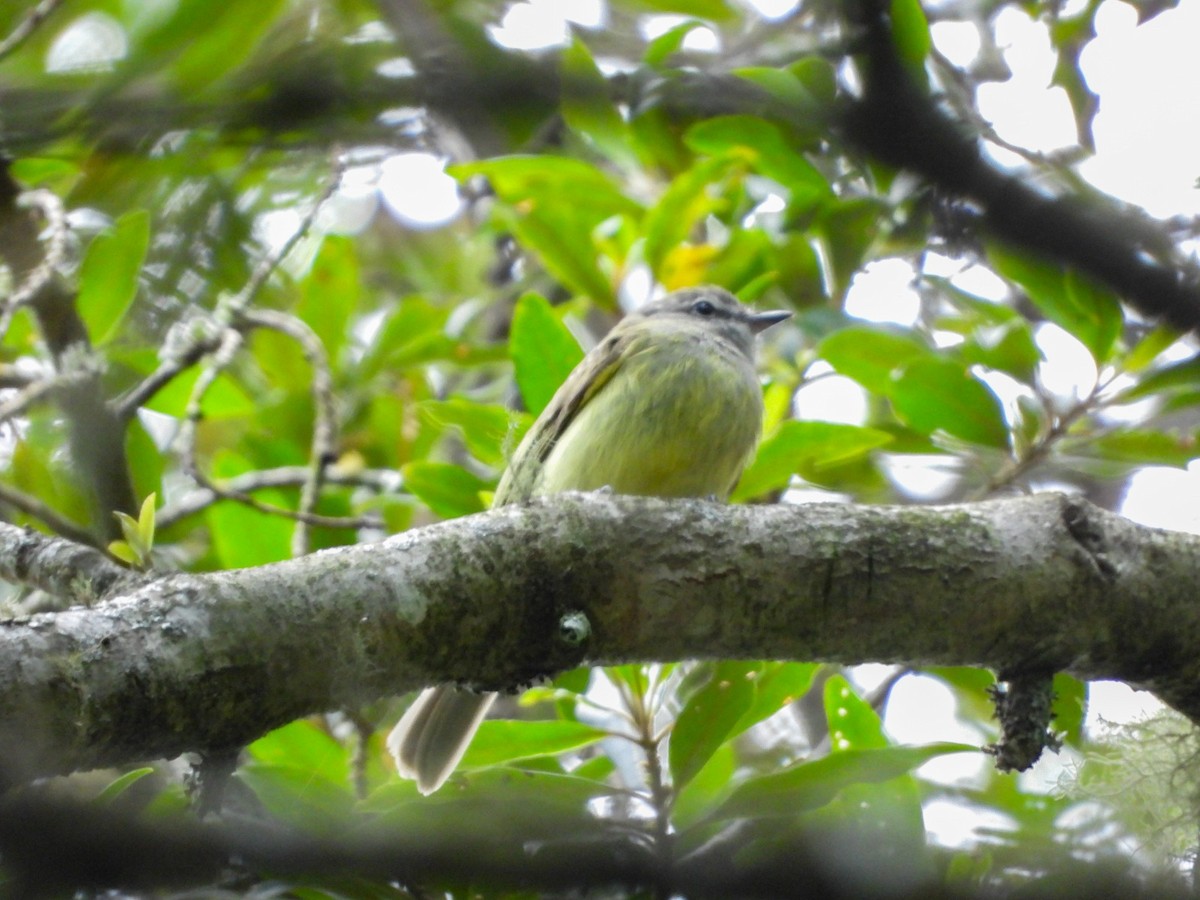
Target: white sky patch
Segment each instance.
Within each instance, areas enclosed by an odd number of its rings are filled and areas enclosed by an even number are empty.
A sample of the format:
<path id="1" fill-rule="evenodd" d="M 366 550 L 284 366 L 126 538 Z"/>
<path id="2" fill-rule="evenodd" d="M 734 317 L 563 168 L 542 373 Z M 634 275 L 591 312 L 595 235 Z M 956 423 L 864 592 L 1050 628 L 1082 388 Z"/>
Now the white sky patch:
<path id="1" fill-rule="evenodd" d="M 89 12 L 80 16 L 58 34 L 48 49 L 45 64 L 47 72 L 56 74 L 107 71 L 128 54 L 128 42 L 125 30 L 117 20 L 102 12 Z"/>
<path id="2" fill-rule="evenodd" d="M 498 45 L 517 50 L 536 50 L 566 45 L 570 38 L 569 22 L 587 28 L 599 28 L 606 22 L 605 9 L 601 0 L 531 0 L 510 5 L 499 24 L 487 27 L 491 37 Z"/>
<path id="3" fill-rule="evenodd" d="M 868 411 L 867 397 L 862 387 L 847 377 L 833 373 L 832 368 L 822 362 L 812 366 L 806 374 L 806 382 L 795 392 L 793 400 L 793 412 L 798 419 L 809 421 L 815 420 L 857 425 L 866 423 Z"/>
<path id="4" fill-rule="evenodd" d="M 951 280 L 955 287 L 981 298 L 999 302 L 1006 298 L 1009 293 L 1008 285 L 997 275 L 991 270 L 979 265 L 974 265 L 952 276 Z"/>
<path id="5" fill-rule="evenodd" d="M 795 11 L 799 5 L 799 0 L 742 0 L 743 4 L 764 18 L 770 20 L 781 18 Z"/>
<path id="6" fill-rule="evenodd" d="M 1083 758 L 1079 751 L 1070 746 L 1065 746 L 1056 752 L 1044 751 L 1033 766 L 1018 774 L 1018 786 L 1022 793 L 1031 794 L 1052 794 L 1060 790 L 1061 782 L 1072 772 L 1077 772 L 1082 764 Z"/>
<path id="7" fill-rule="evenodd" d="M 1007 373 L 976 366 L 971 369 L 972 374 L 986 385 L 997 397 L 1001 401 L 1007 421 L 1011 424 L 1020 420 L 1018 401 L 1019 397 L 1032 397 L 1033 393 L 1026 385 Z"/>
<path id="8" fill-rule="evenodd" d="M 1005 58 L 1014 75 L 1009 81 L 981 85 L 977 94 L 980 113 L 991 123 L 999 136 L 1009 142 L 1035 152 L 1049 152 L 1074 145 L 1076 140 L 1073 114 L 1066 94 L 1061 88 L 1049 87 L 1056 60 L 1045 27 L 1014 8 L 1008 6 L 995 19 L 996 40 L 1005 50 Z M 1010 153 L 986 144 L 987 151 L 1003 165 L 1023 165 L 1024 161 Z"/>
<path id="9" fill-rule="evenodd" d="M 968 68 L 977 56 L 982 45 L 978 29 L 974 23 L 963 21 L 941 21 L 932 24 L 930 30 L 933 41 L 938 50 L 957 67 Z"/>
<path id="10" fill-rule="evenodd" d="M 1084 726 L 1087 732 L 1098 736 L 1162 710 L 1164 706 L 1156 697 L 1148 692 L 1134 689 L 1121 682 L 1111 681 L 1095 681 L 1088 684 L 1089 703 Z"/>
<path id="11" fill-rule="evenodd" d="M 318 211 L 315 220 L 315 228 L 322 233 L 353 235 L 361 232 L 370 224 L 379 206 L 380 199 L 377 187 L 378 169 L 374 166 L 350 166 L 343 172 L 337 189 L 321 207 Z"/>
<path id="12" fill-rule="evenodd" d="M 430 154 L 417 152 L 395 154 L 384 160 L 380 168 L 379 189 L 387 208 L 403 223 L 414 228 L 434 228 L 448 223 L 458 215 L 463 206 L 455 180 L 446 174 L 444 161 Z"/>
<path id="13" fill-rule="evenodd" d="M 509 7 L 498 26 L 488 26 L 489 34 L 496 43 L 507 48 L 517 50 L 534 50 L 565 45 L 569 38 L 569 31 L 565 18 L 543 3 L 519 3 Z"/>
<path id="14" fill-rule="evenodd" d="M 982 807 L 944 799 L 935 799 L 923 805 L 922 811 L 926 832 L 934 842 L 941 846 L 955 848 L 977 848 L 982 842 L 982 832 L 1007 832 L 1016 831 L 1016 822 L 1012 818 L 997 812 L 994 808 Z"/>
<path id="15" fill-rule="evenodd" d="M 692 20 L 691 17 L 671 15 L 647 16 L 640 21 L 639 29 L 645 39 L 652 40 L 679 25 Z M 682 49 L 695 52 L 716 52 L 720 50 L 720 41 L 716 33 L 706 27 L 701 26 L 693 29 L 686 35 L 682 44 Z"/>
<path id="16" fill-rule="evenodd" d="M 1089 84 L 1102 98 L 1094 128 L 1098 154 L 1081 165 L 1081 174 L 1100 189 L 1143 207 L 1154 217 L 1200 214 L 1200 192 L 1194 188 L 1200 165 L 1200 106 L 1189 99 L 1200 74 L 1200 67 L 1192 45 L 1200 30 L 1200 5 L 1185 3 L 1138 27 L 1134 8 L 1122 3 L 1103 3 L 1095 20 L 1098 36 L 1084 49 L 1080 63 Z"/>
<path id="17" fill-rule="evenodd" d="M 743 218 L 742 223 L 744 228 L 764 227 L 778 218 L 786 210 L 786 201 L 781 195 L 771 192 Z"/>
<path id="18" fill-rule="evenodd" d="M 913 272 L 911 265 L 906 261 L 898 259 L 885 259 L 871 262 L 854 276 L 846 298 L 844 309 L 847 314 L 868 321 L 880 323 L 892 323 L 908 326 L 913 325 L 919 316 L 921 306 L 919 296 L 912 286 Z"/>
<path id="19" fill-rule="evenodd" d="M 957 705 L 953 692 L 941 679 L 921 674 L 910 674 L 900 679 L 892 689 L 888 699 L 884 723 L 889 734 L 898 742 L 914 744 L 935 740 L 969 743 L 977 743 L 981 737 L 980 729 L 963 724 L 957 714 Z"/>
<path id="20" fill-rule="evenodd" d="M 1038 380 L 1047 391 L 1064 403 L 1071 403 L 1086 397 L 1092 390 L 1097 378 L 1097 370 L 1091 354 L 1081 342 L 1067 331 L 1052 323 L 1044 322 L 1035 326 L 1033 339 L 1045 358 L 1036 371 Z"/>
<path id="21" fill-rule="evenodd" d="M 1196 534 L 1200 534 L 1200 464 L 1194 460 L 1185 470 L 1163 467 L 1147 467 L 1133 474 L 1129 482 L 1125 498 L 1120 509 L 1122 515 L 1140 524 Z"/>
<path id="22" fill-rule="evenodd" d="M 877 457 L 882 473 L 903 493 L 917 502 L 936 502 L 946 496 L 958 483 L 961 477 L 961 463 L 955 458 L 937 454 L 891 454 L 884 452 Z"/>

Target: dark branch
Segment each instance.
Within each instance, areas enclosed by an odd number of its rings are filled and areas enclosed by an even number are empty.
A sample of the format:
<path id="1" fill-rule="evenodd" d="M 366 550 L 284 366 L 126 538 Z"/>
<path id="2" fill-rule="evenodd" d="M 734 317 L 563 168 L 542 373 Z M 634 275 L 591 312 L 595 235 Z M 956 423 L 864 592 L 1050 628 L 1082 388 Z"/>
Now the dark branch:
<path id="1" fill-rule="evenodd" d="M 855 4 L 864 11 L 860 23 L 865 28 L 865 93 L 845 114 L 841 124 L 848 137 L 877 159 L 916 173 L 951 194 L 980 204 L 983 227 L 996 237 L 1039 256 L 1076 268 L 1105 284 L 1142 313 L 1187 331 L 1200 326 L 1200 272 L 1184 268 L 1178 261 L 1163 258 L 1162 248 L 1172 246 L 1167 230 L 1149 228 L 1146 217 L 1136 217 L 1095 199 L 1048 196 L 985 161 L 973 137 L 936 107 L 929 95 L 918 88 L 897 56 L 883 4 L 874 1 Z"/>

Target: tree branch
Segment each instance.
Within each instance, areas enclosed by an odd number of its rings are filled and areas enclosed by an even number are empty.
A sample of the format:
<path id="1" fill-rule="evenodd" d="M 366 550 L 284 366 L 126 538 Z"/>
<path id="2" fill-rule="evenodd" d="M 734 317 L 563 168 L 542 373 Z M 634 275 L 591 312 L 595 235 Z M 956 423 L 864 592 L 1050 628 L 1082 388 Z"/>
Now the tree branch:
<path id="1" fill-rule="evenodd" d="M 849 106 L 840 123 L 847 136 L 871 155 L 891 165 L 907 169 L 956 196 L 979 204 L 983 228 L 1007 243 L 1085 273 L 1103 283 L 1144 314 L 1186 331 L 1200 327 L 1200 271 L 1180 258 L 1171 258 L 1172 242 L 1165 228 L 1094 197 L 1050 196 L 985 162 L 973 137 L 935 106 L 928 94 L 918 89 L 896 52 L 885 2 L 866 0 L 852 6 L 860 11 L 858 24 L 865 29 L 865 89 L 861 100 Z"/>
<path id="2" fill-rule="evenodd" d="M 414 530 L 377 544 L 346 547 L 260 568 L 161 578 L 95 607 L 42 615 L 0 625 L 0 751 L 39 774 L 236 746 L 301 715 L 358 703 L 432 683 L 460 681 L 491 689 L 511 689 L 583 661 L 599 664 L 694 658 L 761 658 L 987 666 L 1007 673 L 1068 671 L 1082 678 L 1115 678 L 1150 688 L 1186 714 L 1200 715 L 1200 618 L 1192 587 L 1200 581 L 1200 538 L 1141 527 L 1076 499 L 1051 494 L 954 507 L 742 506 L 596 495 L 566 495 Z M 581 646 L 563 638 L 558 625 L 567 612 L 586 615 L 591 635 Z"/>
<path id="3" fill-rule="evenodd" d="M 91 604 L 116 591 L 129 589 L 146 579 L 124 568 L 93 547 L 60 538 L 51 538 L 30 529 L 4 524 L 0 528 L 0 579 L 39 588 L 55 596 L 65 598 L 81 604 Z M 13 625 L 11 621 L 2 625 Z"/>

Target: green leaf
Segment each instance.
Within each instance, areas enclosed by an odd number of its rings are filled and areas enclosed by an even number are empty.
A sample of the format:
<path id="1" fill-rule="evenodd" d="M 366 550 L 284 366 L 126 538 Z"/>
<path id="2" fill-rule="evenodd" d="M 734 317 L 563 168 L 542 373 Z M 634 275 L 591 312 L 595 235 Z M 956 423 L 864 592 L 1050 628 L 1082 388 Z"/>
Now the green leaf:
<path id="1" fill-rule="evenodd" d="M 980 752 L 978 747 L 966 744 L 945 742 L 919 746 L 897 746 L 848 750 L 791 766 L 781 771 L 753 778 L 740 785 L 705 821 L 745 817 L 793 816 L 802 811 L 816 809 L 832 801 L 841 790 L 853 785 L 886 781 L 912 771 L 932 759 L 953 753 Z"/>
<path id="2" fill-rule="evenodd" d="M 838 753 L 859 749 L 873 749 L 887 747 L 889 742 L 883 730 L 882 722 L 872 706 L 858 695 L 843 675 L 832 675 L 825 683 L 824 694 L 824 703 L 833 753 Z"/>
<path id="3" fill-rule="evenodd" d="M 205 420 L 252 417 L 258 412 L 257 404 L 228 372 L 223 372 L 208 388 L 203 399 L 202 409 Z M 179 418 L 184 416 L 196 382 L 201 373 L 201 368 L 196 366 L 179 374 L 149 399 L 145 405 L 150 410 Z"/>
<path id="4" fill-rule="evenodd" d="M 677 788 L 671 811 L 672 821 L 676 828 L 681 830 L 689 827 L 699 819 L 711 812 L 718 802 L 726 797 L 732 788 L 737 765 L 736 753 L 732 741 L 727 741 L 716 748 L 702 768 L 684 785 Z"/>
<path id="5" fill-rule="evenodd" d="M 615 182 L 598 168 L 580 160 L 553 156 L 508 156 L 474 163 L 451 166 L 446 170 L 456 178 L 486 177 L 499 198 L 508 205 L 507 222 L 522 243 L 538 253 L 547 269 L 574 292 L 611 306 L 616 302 L 612 280 L 599 264 L 599 249 L 594 233 L 600 224 L 613 217 L 641 218 L 642 208 L 625 196 Z"/>
<path id="6" fill-rule="evenodd" d="M 1080 55 L 1085 46 L 1096 37 L 1094 22 L 1098 2 L 1092 2 L 1079 15 L 1057 17 L 1051 28 L 1052 41 L 1057 50 L 1055 67 L 1050 84 L 1062 88 L 1070 101 L 1076 122 L 1077 138 L 1081 146 L 1094 153 L 1095 149 L 1093 122 L 1100 106 L 1100 99 L 1090 88 L 1080 65 Z"/>
<path id="7" fill-rule="evenodd" d="M 245 749 L 251 760 L 238 769 L 238 778 L 251 788 L 268 810 L 282 821 L 316 834 L 334 834 L 344 827 L 354 807 L 354 796 L 350 782 L 349 756 L 345 747 L 310 721 L 300 720 L 264 735 Z"/>
<path id="8" fill-rule="evenodd" d="M 759 671 L 759 663 L 731 661 L 713 664 L 709 681 L 691 696 L 677 717 L 671 731 L 668 758 L 673 781 L 677 789 L 683 787 L 703 768 L 717 748 L 733 735 L 734 729 L 749 707 L 755 692 L 751 677 Z"/>
<path id="9" fill-rule="evenodd" d="M 1149 331 L 1128 353 L 1122 361 L 1122 368 L 1126 373 L 1138 372 L 1150 365 L 1158 356 L 1162 352 L 1172 345 L 1181 336 L 1177 329 L 1160 325 Z"/>
<path id="10" fill-rule="evenodd" d="M 862 326 L 841 329 L 825 338 L 817 348 L 817 354 L 841 374 L 851 378 L 873 393 L 886 395 L 890 393 L 894 384 L 893 376 L 902 366 L 924 357 L 932 357 L 931 351 L 914 336 L 909 333 L 894 332 Z"/>
<path id="11" fill-rule="evenodd" d="M 1101 436 L 1087 442 L 1083 449 L 1090 454 L 1105 459 L 1147 465 L 1159 465 L 1185 468 L 1192 460 L 1200 455 L 1200 450 L 1195 435 L 1177 435 L 1154 430 L 1122 429 Z"/>
<path id="12" fill-rule="evenodd" d="M 351 312 L 356 309 L 361 300 L 363 277 L 358 258 L 356 242 L 348 237 L 326 234 L 310 271 L 301 286 L 301 293 L 295 312 L 314 330 L 324 346 L 330 359 L 335 360 L 348 335 Z"/>
<path id="13" fill-rule="evenodd" d="M 1001 448 L 1009 447 L 1009 434 L 999 401 L 985 385 L 973 377 L 958 362 L 930 357 L 913 361 L 905 366 L 895 380 L 890 397 L 897 414 L 910 427 L 927 434 L 940 430 L 966 441 Z"/>
<path id="14" fill-rule="evenodd" d="M 761 87 L 777 99 L 794 106 L 809 103 L 810 96 L 803 84 L 789 69 L 763 66 L 753 66 L 733 70 L 733 74 Z"/>
<path id="15" fill-rule="evenodd" d="M 581 666 L 556 675 L 553 681 L 554 687 L 577 694 L 583 694 L 587 692 L 592 680 L 592 669 L 587 666 Z"/>
<path id="16" fill-rule="evenodd" d="M 1004 324 L 974 329 L 959 350 L 959 354 L 966 364 L 979 364 L 995 370 L 1005 372 L 1024 382 L 1032 381 L 1036 369 L 1042 360 L 1042 355 L 1034 340 L 1028 322 L 1022 319 L 1014 319 Z"/>
<path id="17" fill-rule="evenodd" d="M 246 747 L 247 763 L 237 770 L 239 779 L 250 785 L 267 807 L 284 821 L 293 823 L 318 834 L 328 834 L 347 825 L 354 806 L 354 779 L 360 772 L 352 767 L 350 749 L 314 721 L 306 719 L 294 721 L 270 732 Z M 390 765 L 385 773 L 375 751 L 366 754 L 366 774 L 372 784 L 397 781 L 394 770 Z"/>
<path id="18" fill-rule="evenodd" d="M 924 82 L 925 77 L 924 64 L 933 46 L 928 22 L 919 0 L 891 0 L 891 28 L 893 40 L 899 57 L 913 75 Z"/>
<path id="19" fill-rule="evenodd" d="M 706 665 L 693 670 L 692 675 L 706 676 L 693 687 L 689 686 L 693 678 L 686 678 L 678 693 L 688 698 L 672 729 L 668 755 L 674 783 L 677 789 L 685 788 L 708 767 L 717 752 L 730 741 L 754 725 L 773 715 L 805 693 L 819 665 L 810 663 L 753 662 L 729 661 Z"/>
<path id="20" fill-rule="evenodd" d="M 489 483 L 463 468 L 453 464 L 425 461 L 417 461 L 405 465 L 401 470 L 405 486 L 440 517 L 448 519 L 483 511 L 486 507 L 479 493 L 490 488 Z"/>
<path id="21" fill-rule="evenodd" d="M 624 6 L 632 9 L 660 13 L 670 13 L 719 21 L 732 18 L 735 14 L 725 0 L 615 0 L 618 6 Z"/>
<path id="22" fill-rule="evenodd" d="M 125 541 L 121 540 L 114 540 L 109 543 L 106 548 L 109 554 L 121 561 L 131 566 L 137 567 L 141 567 L 143 560 L 131 545 Z"/>
<path id="23" fill-rule="evenodd" d="M 647 263 L 661 282 L 663 276 L 662 265 L 669 252 L 684 241 L 693 231 L 696 224 L 712 211 L 719 202 L 709 195 L 708 187 L 726 177 L 735 162 L 725 157 L 701 161 L 673 179 L 658 201 L 648 212 L 643 225 L 645 237 L 643 253 Z"/>
<path id="24" fill-rule="evenodd" d="M 632 148 L 628 126 L 610 99 L 607 81 L 597 67 L 584 43 L 576 37 L 563 53 L 562 62 L 564 93 L 561 108 L 562 115 L 568 126 L 581 135 L 610 160 L 630 170 L 638 169 L 640 163 Z"/>
<path id="25" fill-rule="evenodd" d="M 830 297 L 842 300 L 851 283 L 866 261 L 868 253 L 880 235 L 880 222 L 889 212 L 880 199 L 869 197 L 839 198 L 821 205 L 811 227 L 812 234 L 820 241 L 824 251 L 826 264 L 823 268 L 829 285 L 827 291 Z"/>
<path id="26" fill-rule="evenodd" d="M 139 418 L 133 418 L 126 428 L 124 445 L 129 467 L 134 483 L 135 495 L 145 497 L 151 494 L 161 494 L 164 468 L 168 460 L 168 455 L 163 453 L 143 425 Z"/>
<path id="27" fill-rule="evenodd" d="M 262 38 L 276 22 L 285 0 L 261 0 L 253 4 L 219 4 L 215 6 L 206 0 L 180 0 L 175 5 L 177 12 L 167 27 L 178 38 L 181 29 L 187 29 L 177 48 L 182 52 L 165 67 L 182 96 L 194 95 L 240 66 L 256 58 L 253 52 Z M 146 42 L 153 48 L 156 40 Z"/>
<path id="28" fill-rule="evenodd" d="M 117 332 L 117 327 L 136 296 L 139 275 L 149 243 L 150 216 L 147 211 L 138 209 L 124 214 L 109 228 L 97 235 L 90 244 L 80 267 L 77 305 L 93 343 L 100 345 L 111 339 Z"/>
<path id="29" fill-rule="evenodd" d="M 828 107 L 836 101 L 839 92 L 837 71 L 833 62 L 816 55 L 806 55 L 787 66 L 787 70 L 798 80 L 810 97 L 822 107 Z"/>
<path id="30" fill-rule="evenodd" d="M 141 506 L 137 523 L 137 531 L 139 539 L 148 551 L 152 549 L 154 544 L 156 517 L 156 494 L 150 493 L 144 500 Z"/>
<path id="31" fill-rule="evenodd" d="M 350 776 L 350 763 L 347 748 L 334 738 L 325 730 L 309 720 L 298 720 L 269 732 L 246 747 L 247 754 L 258 762 L 276 766 L 285 766 L 309 772 L 334 782 L 348 783 Z"/>
<path id="32" fill-rule="evenodd" d="M 1064 673 L 1056 673 L 1053 680 L 1054 699 L 1052 709 L 1055 730 L 1064 734 L 1067 742 L 1076 748 L 1081 747 L 1084 738 L 1083 727 L 1086 716 L 1088 700 L 1088 688 L 1086 683 Z"/>
<path id="33" fill-rule="evenodd" d="M 592 799 L 610 794 L 610 790 L 596 781 L 564 774 L 498 767 L 470 772 L 457 772 L 443 789 L 427 797 L 421 797 L 412 782 L 395 779 L 372 793 L 361 805 L 362 810 L 377 814 L 376 824 L 368 832 L 382 836 L 393 831 L 402 834 L 418 834 L 433 847 L 446 840 L 448 846 L 471 846 L 475 852 L 506 866 L 527 852 L 530 841 L 565 842 L 567 846 L 578 840 L 596 839 L 610 826 L 588 811 Z"/>
<path id="34" fill-rule="evenodd" d="M 96 802 L 103 804 L 108 804 L 124 794 L 135 784 L 156 771 L 153 767 L 141 767 L 122 774 L 105 786 L 95 797 Z"/>
<path id="35" fill-rule="evenodd" d="M 844 424 L 814 421 L 787 421 L 782 424 L 776 433 L 762 443 L 753 462 L 743 474 L 732 497 L 734 502 L 744 501 L 787 486 L 793 475 L 850 462 L 892 442 L 892 435 L 877 429 Z"/>
<path id="36" fill-rule="evenodd" d="M 698 28 L 704 27 L 703 23 L 694 19 L 683 22 L 671 28 L 650 42 L 643 57 L 644 61 L 648 66 L 657 68 L 665 63 L 669 57 L 680 49 L 686 36 L 692 31 Z"/>
<path id="37" fill-rule="evenodd" d="M 1149 371 L 1139 382 L 1119 395 L 1119 401 L 1129 401 L 1152 395 L 1183 390 L 1193 390 L 1200 387 L 1200 355 Z"/>
<path id="38" fill-rule="evenodd" d="M 223 501 L 211 505 L 205 514 L 218 566 L 227 569 L 251 567 L 289 558 L 291 554 L 291 538 L 294 526 L 293 522 L 278 516 L 265 514 L 233 501 Z M 246 458 L 230 451 L 220 451 L 214 455 L 211 475 L 219 484 L 222 479 L 236 476 L 257 467 Z M 254 497 L 261 502 L 288 508 L 289 496 L 281 490 L 270 489 L 256 492 Z"/>
<path id="39" fill-rule="evenodd" d="M 461 770 L 480 769 L 520 760 L 551 756 L 585 747 L 607 736 L 606 732 L 579 722 L 558 720 L 534 721 L 489 719 L 482 723 L 460 765 Z"/>
<path id="40" fill-rule="evenodd" d="M 988 248 L 989 260 L 998 273 L 1020 285 L 1033 303 L 1046 317 L 1072 334 L 1086 346 L 1099 364 L 1109 360 L 1123 324 L 1123 317 L 1120 303 L 1112 293 L 1072 270 L 1063 270 L 1060 266 L 994 245 Z"/>
<path id="41" fill-rule="evenodd" d="M 421 413 L 429 423 L 440 430 L 452 427 L 458 430 L 468 451 L 479 460 L 489 465 L 500 466 L 504 464 L 504 447 L 514 430 L 515 414 L 504 406 L 477 402 L 465 397 L 453 397 L 446 400 L 426 400 L 420 404 Z"/>
<path id="42" fill-rule="evenodd" d="M 108 546 L 108 551 L 121 560 L 143 569 L 149 569 L 155 534 L 155 510 L 156 494 L 151 493 L 144 500 L 141 506 L 139 516 L 136 520 L 122 511 L 112 513 L 120 525 L 125 540 L 111 542 Z"/>
<path id="43" fill-rule="evenodd" d="M 331 837 L 344 834 L 354 808 L 354 797 L 348 785 L 334 781 L 305 767 L 289 765 L 285 763 L 267 763 L 252 761 L 239 768 L 235 777 L 251 789 L 266 809 L 276 818 L 312 834 Z"/>
<path id="44" fill-rule="evenodd" d="M 691 127 L 685 135 L 686 144 L 697 152 L 718 156 L 730 155 L 742 159 L 749 165 L 787 189 L 792 203 L 806 205 L 822 197 L 832 196 L 832 190 L 824 177 L 789 140 L 779 127 L 758 117 L 734 115 L 707 119 Z"/>
<path id="45" fill-rule="evenodd" d="M 514 312 L 510 335 L 509 349 L 514 365 L 516 380 L 527 409 L 535 416 L 546 407 L 559 387 L 584 355 L 578 343 L 546 300 L 535 294 L 526 294 L 520 298 Z"/>
<path id="46" fill-rule="evenodd" d="M 759 664 L 761 668 L 753 681 L 755 688 L 755 697 L 734 732 L 739 733 L 773 715 L 807 693 L 820 666 L 816 663 L 784 662 L 767 661 Z"/>
<path id="47" fill-rule="evenodd" d="M 66 196 L 83 175 L 77 162 L 65 159 L 44 157 L 24 157 L 11 162 L 10 171 L 13 178 L 25 185 L 33 187 L 44 186 L 61 196 Z"/>

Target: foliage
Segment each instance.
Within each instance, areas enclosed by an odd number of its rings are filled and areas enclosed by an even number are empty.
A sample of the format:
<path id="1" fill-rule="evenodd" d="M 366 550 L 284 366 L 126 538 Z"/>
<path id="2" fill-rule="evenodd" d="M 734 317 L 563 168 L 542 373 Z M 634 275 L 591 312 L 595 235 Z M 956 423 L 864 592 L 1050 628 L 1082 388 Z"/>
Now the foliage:
<path id="1" fill-rule="evenodd" d="M 9 521 L 93 538 L 128 563 L 199 570 L 249 566 L 484 510 L 510 450 L 590 343 L 652 289 L 717 282 L 750 301 L 797 312 L 762 348 L 767 432 L 733 500 L 760 503 L 793 491 L 873 503 L 976 499 L 1008 490 L 1068 485 L 1104 501 L 1144 465 L 1185 466 L 1194 456 L 1198 372 L 1192 341 L 1125 312 L 1116 294 L 1093 276 L 975 233 L 968 205 L 863 155 L 828 124 L 853 92 L 840 4 L 802 3 L 776 23 L 725 0 L 609 0 L 606 29 L 580 28 L 556 51 L 505 50 L 488 36 L 505 10 L 486 3 L 374 4 L 359 0 L 296 0 L 226 5 L 190 0 L 145 4 L 81 0 L 58 10 L 0 56 L 11 177 L 56 199 L 39 207 L 43 253 L 69 289 L 90 350 L 62 358 L 35 303 L 8 310 L 0 358 L 5 397 L 0 500 Z M 486 722 L 450 786 L 428 799 L 392 774 L 377 731 L 397 719 L 399 704 L 290 724 L 248 747 L 234 777 L 260 814 L 317 837 L 402 828 L 500 860 L 636 832 L 657 852 L 683 858 L 723 838 L 732 865 L 771 868 L 816 834 L 836 859 L 870 846 L 881 878 L 1004 886 L 1053 868 L 1052 834 L 1071 852 L 1102 856 L 1139 825 L 1127 819 L 1109 836 L 1061 825 L 1096 808 L 983 769 L 964 782 L 922 777 L 924 763 L 975 747 L 947 741 L 901 746 L 881 725 L 896 672 L 877 690 L 862 676 L 801 662 L 725 661 L 567 673 L 510 705 L 511 720 Z M 95 373 L 125 454 L 105 476 L 130 480 L 141 508 L 95 510 L 96 485 L 72 453 L 71 416 L 53 402 L 63 385 Z M 933 50 L 927 4 L 891 2 L 897 54 L 920 88 L 944 98 L 983 141 L 996 138 L 968 112 L 983 71 L 959 71 Z M 976 4 L 985 37 L 999 7 L 1015 6 L 1046 24 L 1085 150 L 1096 105 L 1078 66 L 1100 1 L 1067 18 L 1055 3 Z M 448 163 L 465 207 L 435 228 L 389 212 L 426 185 L 385 178 L 394 158 L 425 151 Z M 843 305 L 864 272 L 902 261 L 920 309 L 856 318 Z M 922 805 L 938 800 L 998 815 L 1007 823 L 958 852 L 927 840 Z M 986 672 L 932 669 L 981 743 L 990 738 Z M 696 68 L 711 68 L 787 112 L 682 101 Z M 1048 388 L 1045 335 L 1059 328 L 1090 358 L 1093 369 L 1073 393 Z M 865 410 L 854 420 L 795 420 L 792 410 L 824 382 L 836 383 Z M 1059 726 L 1075 751 L 1087 753 L 1085 686 L 1059 676 Z M 1063 164 L 1028 154 L 1025 174 L 1104 209 L 1107 201 Z M 177 787 L 155 786 L 141 801 L 145 815 L 180 815 Z M 3 249 L 12 297 L 39 275 Z M 546 93 L 505 91 L 531 72 L 555 71 Z M 897 473 L 914 469 L 946 475 L 937 491 L 918 490 Z M 145 787 L 148 769 L 114 780 L 104 800 Z M 0 9 L 0 34 L 16 33 L 23 8 Z M 440 886 L 490 896 L 500 892 L 447 877 Z M 295 889 L 305 896 L 337 896 L 333 881 Z M 718 38 L 724 55 L 692 49 L 703 34 Z M 439 54 L 463 71 L 428 69 Z M 72 227 L 55 231 L 54 201 Z M 797 724 L 802 704 L 822 711 Z"/>

